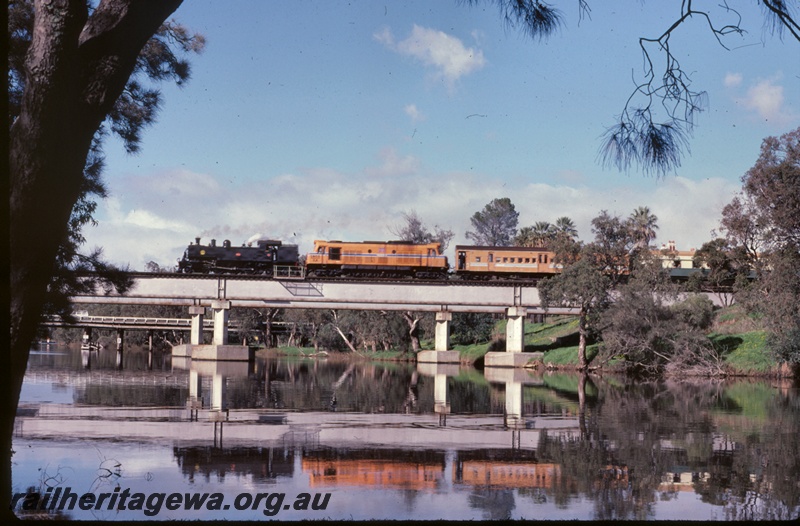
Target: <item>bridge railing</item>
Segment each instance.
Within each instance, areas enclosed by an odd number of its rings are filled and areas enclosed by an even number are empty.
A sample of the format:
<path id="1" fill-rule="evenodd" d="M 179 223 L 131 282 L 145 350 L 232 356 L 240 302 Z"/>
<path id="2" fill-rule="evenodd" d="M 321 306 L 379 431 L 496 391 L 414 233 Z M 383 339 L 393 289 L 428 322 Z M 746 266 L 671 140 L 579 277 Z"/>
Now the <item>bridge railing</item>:
<path id="1" fill-rule="evenodd" d="M 301 280 L 305 278 L 305 266 L 283 266 L 275 265 L 273 268 L 273 277 L 276 279 L 296 279 Z"/>

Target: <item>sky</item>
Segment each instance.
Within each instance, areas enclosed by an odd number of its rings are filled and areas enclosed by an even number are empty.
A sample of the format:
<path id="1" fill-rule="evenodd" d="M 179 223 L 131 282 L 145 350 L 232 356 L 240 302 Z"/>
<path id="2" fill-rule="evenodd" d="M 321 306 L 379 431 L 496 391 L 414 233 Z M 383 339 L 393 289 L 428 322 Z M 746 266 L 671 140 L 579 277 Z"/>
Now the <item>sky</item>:
<path id="1" fill-rule="evenodd" d="M 691 78 L 693 90 L 708 92 L 708 108 L 697 117 L 688 153 L 679 168 L 659 179 L 634 167 L 625 173 L 602 164 L 598 156 L 603 134 L 620 114 L 644 66 L 638 38 L 659 36 L 679 15 L 680 1 L 589 1 L 591 14 L 580 18 L 576 1 L 553 1 L 565 20 L 554 36 L 535 40 L 505 23 L 496 4 L 488 0 L 470 5 L 456 0 L 387 2 L 335 1 L 190 0 L 178 9 L 173 18 L 207 39 L 204 53 L 191 57 L 192 77 L 186 86 L 162 85 L 164 102 L 156 124 L 144 132 L 140 154 L 128 155 L 118 140 L 107 140 L 105 178 L 110 196 L 98 202 L 97 226 L 85 228 L 87 247 L 101 246 L 108 261 L 142 271 L 148 261 L 171 268 L 194 237 L 237 245 L 262 237 L 298 244 L 302 254 L 312 250 L 314 239 L 388 240 L 403 223 L 403 213 L 415 211 L 427 226 L 454 230 L 455 236 L 446 254 L 452 258 L 454 245 L 465 242 L 471 216 L 495 198 L 509 197 L 519 213 L 519 228 L 565 216 L 573 218 L 582 240 L 592 240 L 591 219 L 604 210 L 626 218 L 636 207 L 647 206 L 658 218 L 657 245 L 673 240 L 681 251 L 700 247 L 718 229 L 721 210 L 741 188 L 741 177 L 756 161 L 762 139 L 788 132 L 800 124 L 800 45 L 788 35 L 782 40 L 764 30 L 762 12 L 755 2 L 736 2 L 746 34 L 725 36 L 720 45 L 702 18 L 694 17 L 671 37 L 670 47 Z M 695 1 L 695 8 L 710 11 L 719 25 L 738 21 L 718 7 L 718 0 Z"/>

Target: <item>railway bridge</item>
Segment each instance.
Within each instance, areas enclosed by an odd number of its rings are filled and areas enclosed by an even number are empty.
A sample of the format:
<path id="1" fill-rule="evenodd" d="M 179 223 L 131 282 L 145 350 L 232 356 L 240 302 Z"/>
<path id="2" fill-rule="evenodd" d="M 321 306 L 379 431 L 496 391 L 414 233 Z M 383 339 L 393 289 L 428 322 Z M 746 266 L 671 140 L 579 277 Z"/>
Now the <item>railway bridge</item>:
<path id="1" fill-rule="evenodd" d="M 525 318 L 529 314 L 543 312 L 535 282 L 484 282 L 395 280 L 391 281 L 267 279 L 253 276 L 219 275 L 198 276 L 194 275 L 137 273 L 132 275 L 134 284 L 124 296 L 103 291 L 73 296 L 73 304 L 149 304 L 186 306 L 191 319 L 189 345 L 175 347 L 173 354 L 190 356 L 194 359 L 247 360 L 247 347 L 228 345 L 229 311 L 231 307 L 305 308 L 371 310 L 402 310 L 434 312 L 436 316 L 435 349 L 421 352 L 418 359 L 424 362 L 449 363 L 458 362 L 458 353 L 449 349 L 449 328 L 453 312 L 474 312 L 503 313 L 507 316 L 506 351 L 487 355 L 486 365 L 512 367 L 524 365 L 531 357 L 530 352 L 522 356 Z M 212 309 L 213 339 L 211 345 L 201 345 L 206 309 Z M 572 313 L 570 309 L 551 310 L 549 312 Z"/>

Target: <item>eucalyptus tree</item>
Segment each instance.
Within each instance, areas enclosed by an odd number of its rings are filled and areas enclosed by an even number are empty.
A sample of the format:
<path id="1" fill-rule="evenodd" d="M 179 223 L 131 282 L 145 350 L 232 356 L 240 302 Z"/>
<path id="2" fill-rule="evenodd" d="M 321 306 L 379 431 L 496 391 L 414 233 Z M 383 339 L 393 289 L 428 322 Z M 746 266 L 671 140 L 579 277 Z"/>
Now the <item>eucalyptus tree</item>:
<path id="1" fill-rule="evenodd" d="M 414 209 L 409 212 L 402 212 L 404 224 L 390 228 L 390 232 L 401 240 L 414 243 L 429 243 L 436 242 L 440 243 L 442 253 L 446 250 L 455 234 L 452 230 L 448 230 L 443 228 L 436 224 L 431 232 Z"/>
<path id="2" fill-rule="evenodd" d="M 746 281 L 749 267 L 745 253 L 742 249 L 732 247 L 725 238 L 716 238 L 703 244 L 693 255 L 693 266 L 698 270 L 691 274 L 687 283 L 690 290 L 701 290 L 707 287 L 715 292 L 722 305 L 729 306 L 733 300 L 733 294 L 730 292 Z"/>
<path id="3" fill-rule="evenodd" d="M 579 326 L 579 367 L 585 370 L 589 364 L 587 345 L 591 335 L 600 335 L 603 314 L 610 304 L 613 292 L 626 280 L 635 266 L 637 255 L 634 251 L 635 241 L 627 221 L 604 210 L 592 220 L 593 242 L 583 243 L 568 236 L 557 236 L 550 246 L 555 252 L 555 261 L 564 267 L 561 273 L 547 279 L 541 280 L 538 286 L 542 304 L 545 309 L 553 307 L 568 307 L 578 310 Z"/>
<path id="4" fill-rule="evenodd" d="M 155 83 L 168 80 L 182 85 L 190 76 L 189 62 L 179 55 L 203 50 L 204 38 L 167 19 L 180 4 L 180 0 L 105 0 L 93 7 L 86 2 L 13 0 L 9 5 L 9 142 L 11 245 L 16 249 L 10 252 L 11 303 L 11 351 L 15 370 L 24 370 L 29 342 L 35 332 L 43 306 L 64 310 L 64 296 L 82 286 L 74 278 L 76 270 L 100 271 L 107 286 L 126 287 L 115 267 L 102 261 L 99 249 L 85 256 L 79 249 L 84 240 L 80 228 L 94 221 L 95 198 L 107 195 L 101 177 L 103 165 L 102 144 L 110 132 L 120 137 L 128 153 L 137 152 L 143 129 L 154 122 L 162 99 Z"/>
<path id="5" fill-rule="evenodd" d="M 441 252 L 445 252 L 455 234 L 452 230 L 442 228 L 435 224 L 432 231 L 426 226 L 415 210 L 410 211 L 402 213 L 404 223 L 391 229 L 391 233 L 402 240 L 417 243 L 424 243 L 439 242 Z M 407 335 L 410 343 L 412 352 L 416 354 L 420 349 L 420 336 L 423 332 L 422 328 L 427 314 L 419 311 L 405 311 L 400 314 L 406 324 L 408 331 Z"/>
<path id="6" fill-rule="evenodd" d="M 636 243 L 629 227 L 629 223 L 618 216 L 609 214 L 605 209 L 599 215 L 592 220 L 592 231 L 594 235 L 593 252 L 596 264 L 611 280 L 614 287 L 622 282 L 631 271 L 636 261 L 634 254 Z"/>
<path id="7" fill-rule="evenodd" d="M 11 396 L 7 396 L 7 414 L 14 414 L 32 340 L 47 302 L 55 303 L 74 285 L 63 269 L 110 271 L 106 285 L 126 285 L 124 280 L 114 280 L 114 268 L 102 262 L 100 251 L 84 256 L 76 249 L 83 241 L 79 228 L 93 221 L 94 196 L 103 197 L 106 193 L 100 177 L 103 165 L 102 144 L 110 132 L 120 136 L 128 152 L 137 152 L 142 130 L 154 122 L 162 98 L 150 81 L 173 81 L 180 85 L 190 78 L 189 63 L 179 55 L 203 50 L 204 38 L 167 19 L 177 8 L 182 0 L 102 0 L 96 4 L 79 0 L 11 0 L 8 5 L 9 179 L 10 253 L 10 318 Z"/>
<path id="8" fill-rule="evenodd" d="M 575 262 L 565 267 L 562 273 L 539 282 L 538 289 L 542 305 L 546 310 L 551 307 L 567 307 L 577 309 L 579 322 L 578 328 L 579 336 L 578 356 L 580 370 L 586 370 L 590 364 L 587 354 L 587 346 L 591 333 L 595 331 L 599 315 L 609 304 L 612 285 L 610 278 L 603 271 L 594 257 L 594 243 L 584 246 Z"/>
<path id="9" fill-rule="evenodd" d="M 800 174 L 800 127 L 778 137 L 764 138 L 758 159 L 742 178 L 742 191 L 722 211 L 722 228 L 731 247 L 743 253 L 749 266 L 754 270 L 756 278 L 752 285 L 739 291 L 737 297 L 749 310 L 762 316 L 769 333 L 770 346 L 783 361 L 800 364 L 800 261 Z"/>
<path id="10" fill-rule="evenodd" d="M 473 230 L 466 232 L 466 237 L 478 245 L 497 246 L 509 246 L 516 235 L 519 215 L 509 197 L 494 199 L 480 211 L 476 212 L 470 219 Z"/>

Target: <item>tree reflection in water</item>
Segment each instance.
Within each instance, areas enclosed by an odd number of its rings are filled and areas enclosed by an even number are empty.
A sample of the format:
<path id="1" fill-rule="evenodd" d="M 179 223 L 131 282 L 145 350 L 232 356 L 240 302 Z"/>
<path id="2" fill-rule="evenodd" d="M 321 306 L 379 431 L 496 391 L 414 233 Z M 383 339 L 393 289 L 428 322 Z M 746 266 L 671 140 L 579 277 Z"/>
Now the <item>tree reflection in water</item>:
<path id="1" fill-rule="evenodd" d="M 98 436 L 62 440 L 60 423 L 65 414 L 71 426 L 83 418 L 86 431 L 94 431 L 104 417 L 140 437 L 138 421 L 164 421 L 188 433 L 141 440 L 166 444 L 178 469 L 174 487 L 210 483 L 230 491 L 241 491 L 240 479 L 261 489 L 291 482 L 322 491 L 333 487 L 361 506 L 370 517 L 439 518 L 439 514 L 483 519 L 576 517 L 600 520 L 637 519 L 674 519 L 675 511 L 689 518 L 754 520 L 797 518 L 800 513 L 800 393 L 795 385 L 773 381 L 637 381 L 557 372 L 515 372 L 517 390 L 500 375 L 467 367 L 433 373 L 410 364 L 261 359 L 220 381 L 200 374 L 195 386 L 190 372 L 159 356 L 150 362 L 146 353 L 126 352 L 119 370 L 113 351 L 93 353 L 92 367 L 86 370 L 78 353 L 33 353 L 26 379 L 29 397 L 17 415 L 23 422 L 14 472 L 24 487 L 37 484 L 42 470 L 57 457 L 82 462 L 78 445 L 92 443 L 127 466 L 146 465 L 160 448 L 139 450 L 136 440 L 106 440 L 100 428 Z M 209 401 L 218 385 L 224 385 L 225 404 L 238 418 L 229 429 L 259 429 L 221 446 L 198 434 L 207 418 L 193 424 L 183 409 L 194 388 Z M 509 430 L 503 423 L 512 393 L 519 425 Z M 437 402 L 447 408 L 447 422 L 435 424 Z M 171 477 L 172 465 L 158 466 L 161 483 Z M 116 407 L 131 409 L 121 421 Z M 94 478 L 94 457 L 85 467 Z"/>
<path id="2" fill-rule="evenodd" d="M 679 491 L 693 491 L 700 495 L 703 501 L 723 507 L 724 518 L 730 520 L 767 520 L 797 518 L 800 511 L 800 418 L 800 402 L 796 389 L 777 390 L 765 382 L 736 383 L 731 385 L 705 380 L 701 382 L 644 382 L 621 385 L 598 380 L 599 394 L 594 404 L 579 403 L 580 436 L 567 438 L 542 434 L 538 450 L 540 458 L 561 465 L 560 476 L 550 489 L 558 506 L 565 506 L 580 495 L 594 501 L 596 520 L 655 519 L 654 506 L 657 501 L 676 499 Z M 579 399 L 583 401 L 585 385 L 595 383 L 585 378 L 580 382 Z"/>

